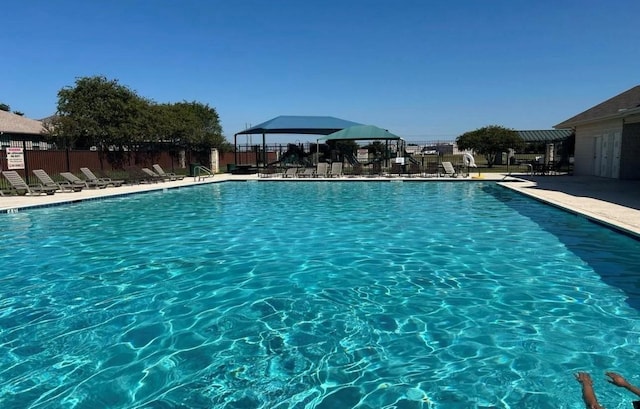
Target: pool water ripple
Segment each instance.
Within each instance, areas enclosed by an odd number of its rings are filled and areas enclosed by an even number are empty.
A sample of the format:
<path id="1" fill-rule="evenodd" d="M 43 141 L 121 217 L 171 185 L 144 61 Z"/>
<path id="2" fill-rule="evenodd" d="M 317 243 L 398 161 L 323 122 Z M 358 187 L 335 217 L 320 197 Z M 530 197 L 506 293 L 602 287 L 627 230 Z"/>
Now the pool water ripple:
<path id="1" fill-rule="evenodd" d="M 488 183 L 229 183 L 90 202 L 3 215 L 6 239 L 1 243 L 0 304 L 0 406 L 4 408 L 352 408 L 581 408 L 579 388 L 572 375 L 578 369 L 593 372 L 601 399 L 609 408 L 629 406 L 631 398 L 597 376 L 607 370 L 620 370 L 637 382 L 640 329 L 638 322 L 638 242 Z"/>

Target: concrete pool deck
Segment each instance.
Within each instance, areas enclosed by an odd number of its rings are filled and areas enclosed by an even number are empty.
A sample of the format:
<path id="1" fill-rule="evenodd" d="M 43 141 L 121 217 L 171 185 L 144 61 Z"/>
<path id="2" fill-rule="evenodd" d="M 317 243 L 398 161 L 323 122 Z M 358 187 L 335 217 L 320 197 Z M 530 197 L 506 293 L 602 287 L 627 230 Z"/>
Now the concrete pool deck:
<path id="1" fill-rule="evenodd" d="M 520 176 L 520 181 L 509 181 L 497 182 L 501 185 L 555 206 L 562 208 L 623 231 L 640 239 L 640 180 L 618 180 L 606 178 L 583 176 Z"/>
<path id="2" fill-rule="evenodd" d="M 382 178 L 386 180 L 437 181 L 494 181 L 500 185 L 547 203 L 584 216 L 640 238 L 640 181 L 624 181 L 604 178 L 573 176 L 537 176 L 494 174 L 489 173 L 469 179 L 431 178 Z M 111 187 L 104 189 L 85 189 L 81 192 L 59 193 L 49 196 L 0 196 L 0 213 L 10 213 L 33 207 L 47 206 L 91 200 L 107 197 L 183 187 L 228 181 L 244 181 L 249 180 L 264 181 L 283 180 L 292 181 L 297 180 L 308 181 L 308 178 L 294 178 L 288 179 L 260 178 L 256 175 L 242 175 L 218 174 L 211 178 L 200 181 L 188 176 L 184 180 L 150 184 L 128 185 L 115 188 Z M 359 180 L 374 181 L 380 178 L 335 178 L 333 179 L 311 179 L 313 180 L 354 181 Z"/>

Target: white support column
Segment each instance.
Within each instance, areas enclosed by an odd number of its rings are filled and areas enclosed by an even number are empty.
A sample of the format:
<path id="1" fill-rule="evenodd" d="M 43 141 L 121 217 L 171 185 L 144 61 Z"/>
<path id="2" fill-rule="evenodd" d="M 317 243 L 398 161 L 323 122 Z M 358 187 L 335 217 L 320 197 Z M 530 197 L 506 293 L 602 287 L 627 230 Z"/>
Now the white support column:
<path id="1" fill-rule="evenodd" d="M 211 169 L 214 173 L 219 173 L 219 154 L 218 150 L 214 148 L 215 149 L 211 149 L 210 155 Z"/>

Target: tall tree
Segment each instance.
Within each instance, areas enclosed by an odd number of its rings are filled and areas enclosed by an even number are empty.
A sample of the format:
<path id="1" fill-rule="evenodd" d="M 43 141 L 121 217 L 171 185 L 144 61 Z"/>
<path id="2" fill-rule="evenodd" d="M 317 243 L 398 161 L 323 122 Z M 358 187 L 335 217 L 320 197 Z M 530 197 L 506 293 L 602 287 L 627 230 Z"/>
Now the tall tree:
<path id="1" fill-rule="evenodd" d="M 208 105 L 196 101 L 190 102 L 185 102 L 176 103 L 172 105 L 172 120 L 169 126 L 173 140 L 187 147 L 197 150 L 208 150 L 212 148 L 222 148 L 227 143 L 222 133 L 222 128 L 220 124 L 219 117 L 216 110 Z"/>
<path id="2" fill-rule="evenodd" d="M 71 147 L 87 148 L 91 146 L 97 146 L 103 150 L 111 148 L 122 149 L 136 143 L 139 139 L 142 113 L 150 104 L 138 96 L 135 92 L 113 80 L 100 76 L 78 78 L 74 87 L 66 87 L 59 91 L 57 115 L 55 126 L 57 137 L 72 145 Z"/>
<path id="3" fill-rule="evenodd" d="M 111 154 L 135 151 L 144 145 L 146 151 L 155 152 L 159 143 L 165 146 L 170 143 L 175 148 L 179 147 L 207 151 L 211 148 L 228 149 L 229 143 L 224 139 L 218 115 L 215 109 L 198 102 L 184 102 L 172 104 L 158 104 L 139 96 L 129 88 L 102 76 L 77 78 L 74 87 L 66 87 L 59 91 L 57 115 L 46 126 L 49 139 L 62 147 L 88 148 L 95 145 L 102 151 Z"/>
<path id="4" fill-rule="evenodd" d="M 496 156 L 511 149 L 518 150 L 524 146 L 524 142 L 515 130 L 509 129 L 501 126 L 491 125 L 468 132 L 461 135 L 456 139 L 458 149 L 465 150 L 473 150 L 475 154 L 483 155 L 487 162 L 488 167 L 492 167 L 495 162 Z"/>

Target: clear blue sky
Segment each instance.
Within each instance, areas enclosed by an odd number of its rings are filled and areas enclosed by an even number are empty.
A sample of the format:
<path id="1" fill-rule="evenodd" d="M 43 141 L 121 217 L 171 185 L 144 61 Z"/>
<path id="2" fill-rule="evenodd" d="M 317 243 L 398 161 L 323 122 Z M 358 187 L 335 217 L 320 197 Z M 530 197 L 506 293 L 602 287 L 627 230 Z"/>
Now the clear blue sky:
<path id="1" fill-rule="evenodd" d="M 0 78 L 0 102 L 37 120 L 55 113 L 59 89 L 73 86 L 77 77 L 102 75 L 136 91 L 141 96 L 159 102 L 199 101 L 217 109 L 226 136 L 233 141 L 233 133 L 280 115 L 328 115 L 385 128 L 409 140 L 450 140 L 467 131 L 492 124 L 518 129 L 549 129 L 555 124 L 640 83 L 640 0 L 468 0 L 446 1 L 422 0 L 85 0 L 6 1 L 2 7 Z"/>

